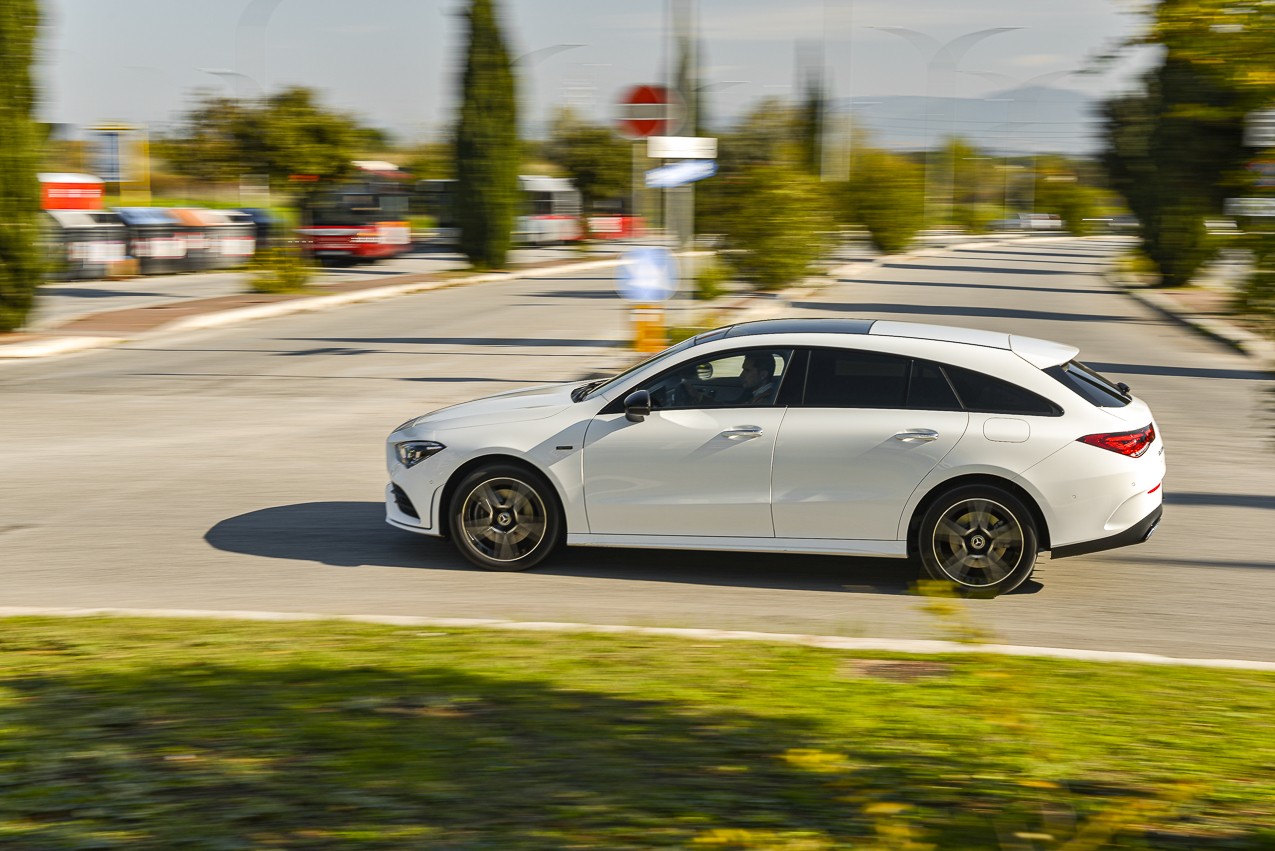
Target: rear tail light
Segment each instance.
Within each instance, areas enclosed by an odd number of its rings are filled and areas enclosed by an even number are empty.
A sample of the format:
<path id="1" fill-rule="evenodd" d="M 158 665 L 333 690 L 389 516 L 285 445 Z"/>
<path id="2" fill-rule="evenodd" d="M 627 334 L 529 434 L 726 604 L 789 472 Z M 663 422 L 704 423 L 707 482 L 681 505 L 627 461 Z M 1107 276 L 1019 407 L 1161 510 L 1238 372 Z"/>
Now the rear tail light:
<path id="1" fill-rule="evenodd" d="M 1130 457 L 1139 457 L 1144 454 L 1155 439 L 1155 431 L 1153 425 L 1149 425 L 1141 429 L 1125 432 L 1094 434 L 1081 437 L 1078 441 Z"/>

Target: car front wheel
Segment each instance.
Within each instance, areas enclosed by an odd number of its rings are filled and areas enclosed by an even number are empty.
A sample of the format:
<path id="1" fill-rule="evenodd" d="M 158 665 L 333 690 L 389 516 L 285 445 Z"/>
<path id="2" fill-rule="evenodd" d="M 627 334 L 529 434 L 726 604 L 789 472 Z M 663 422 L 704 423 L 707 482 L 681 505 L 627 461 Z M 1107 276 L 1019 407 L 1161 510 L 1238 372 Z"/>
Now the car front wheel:
<path id="1" fill-rule="evenodd" d="M 958 592 L 971 597 L 991 597 L 1010 592 L 1023 583 L 1032 573 L 1038 552 L 1038 534 L 1032 514 L 1018 498 L 1006 491 L 990 485 L 973 485 L 954 489 L 937 498 L 924 514 L 918 530 L 916 545 L 924 573 L 932 579 L 950 582 Z"/>
<path id="2" fill-rule="evenodd" d="M 533 471 L 511 465 L 494 465 L 476 470 L 465 477 L 456 490 L 450 508 L 451 536 L 461 554 L 477 566 L 494 571 L 520 571 L 531 567 L 543 560 L 555 547 L 560 537 L 561 514 L 550 484 Z"/>

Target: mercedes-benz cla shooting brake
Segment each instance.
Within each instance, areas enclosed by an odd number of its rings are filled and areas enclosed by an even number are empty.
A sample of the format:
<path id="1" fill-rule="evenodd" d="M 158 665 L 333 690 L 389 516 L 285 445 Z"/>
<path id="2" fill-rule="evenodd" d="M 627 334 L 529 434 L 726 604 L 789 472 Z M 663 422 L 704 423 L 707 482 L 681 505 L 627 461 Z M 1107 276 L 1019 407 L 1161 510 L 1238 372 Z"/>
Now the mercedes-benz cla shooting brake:
<path id="1" fill-rule="evenodd" d="M 388 438 L 387 520 L 398 529 L 451 538 L 469 561 L 489 570 L 521 570 L 539 563 L 559 545 L 915 557 L 927 576 L 950 582 L 967 595 L 988 596 L 1012 591 L 1030 576 L 1040 551 L 1058 558 L 1138 543 L 1149 537 L 1161 518 L 1164 444 L 1147 404 L 1078 361 L 1073 346 L 1002 333 L 894 321 L 781 319 L 735 324 L 688 339 L 610 379 L 583 384 L 538 386 L 445 408 L 401 424 Z"/>

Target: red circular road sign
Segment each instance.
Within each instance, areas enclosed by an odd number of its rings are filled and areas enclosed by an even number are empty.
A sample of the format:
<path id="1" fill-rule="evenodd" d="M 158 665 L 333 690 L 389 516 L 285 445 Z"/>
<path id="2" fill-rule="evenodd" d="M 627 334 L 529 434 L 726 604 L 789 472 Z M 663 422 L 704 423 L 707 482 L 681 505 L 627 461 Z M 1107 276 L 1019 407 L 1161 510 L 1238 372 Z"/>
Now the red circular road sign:
<path id="1" fill-rule="evenodd" d="M 638 139 L 675 133 L 680 126 L 685 112 L 682 100 L 678 93 L 663 86 L 643 84 L 631 87 L 618 99 L 617 130 L 623 136 L 630 139 Z"/>

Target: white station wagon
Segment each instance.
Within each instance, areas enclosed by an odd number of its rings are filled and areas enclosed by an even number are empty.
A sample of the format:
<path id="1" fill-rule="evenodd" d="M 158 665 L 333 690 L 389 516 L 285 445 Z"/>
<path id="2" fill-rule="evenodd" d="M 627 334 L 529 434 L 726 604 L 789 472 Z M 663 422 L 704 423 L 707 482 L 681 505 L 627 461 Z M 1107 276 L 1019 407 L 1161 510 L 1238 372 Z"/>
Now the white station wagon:
<path id="1" fill-rule="evenodd" d="M 1148 405 L 1079 362 L 1072 346 L 997 332 L 898 322 L 849 319 L 778 319 L 730 325 L 686 340 L 610 379 L 583 384 L 539 386 L 445 408 L 401 424 L 388 438 L 387 520 L 392 526 L 421 534 L 451 537 L 465 558 L 488 570 L 521 570 L 539 563 L 560 544 L 917 558 L 924 572 L 974 596 L 1011 592 L 1031 575 L 1039 551 L 1060 558 L 1138 543 L 1150 537 L 1161 517 L 1165 448 Z"/>

